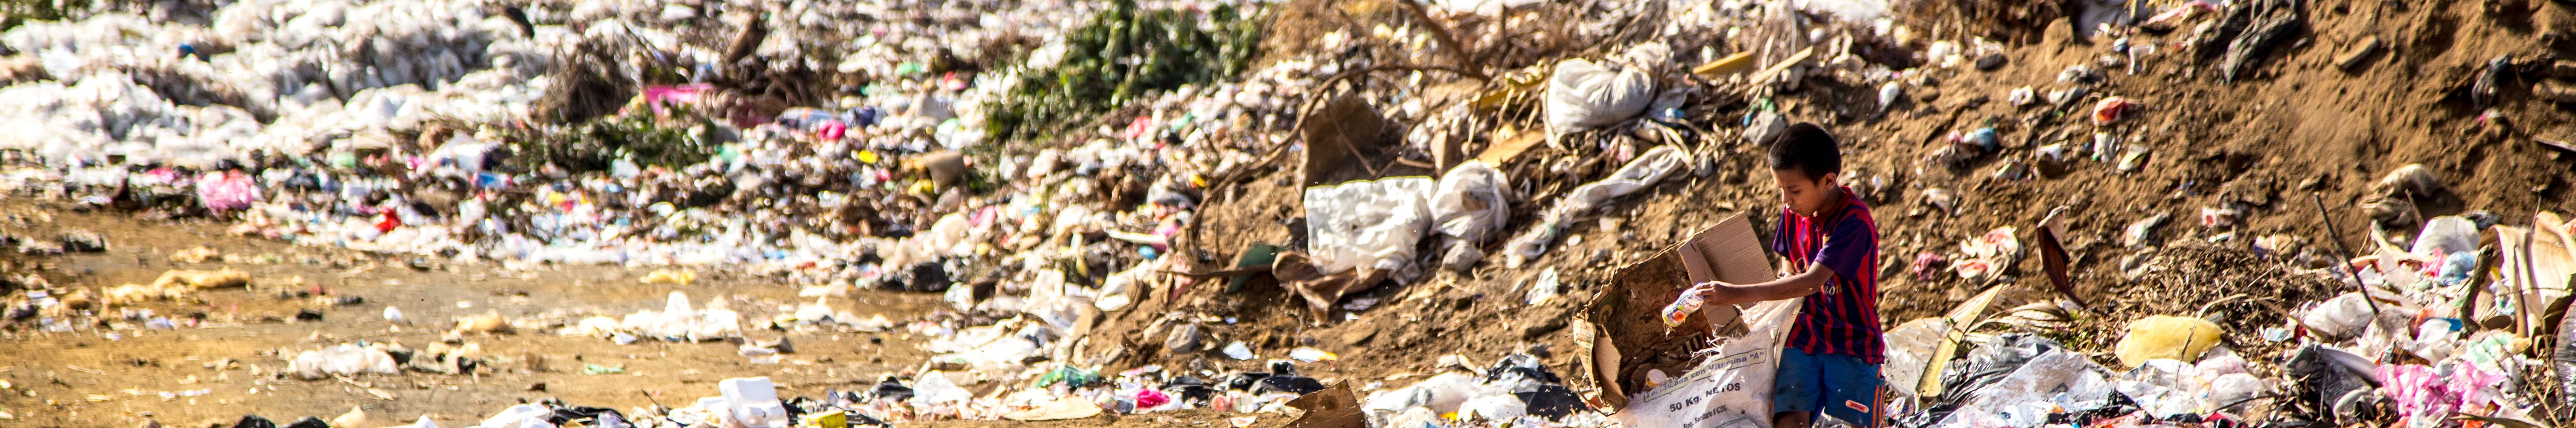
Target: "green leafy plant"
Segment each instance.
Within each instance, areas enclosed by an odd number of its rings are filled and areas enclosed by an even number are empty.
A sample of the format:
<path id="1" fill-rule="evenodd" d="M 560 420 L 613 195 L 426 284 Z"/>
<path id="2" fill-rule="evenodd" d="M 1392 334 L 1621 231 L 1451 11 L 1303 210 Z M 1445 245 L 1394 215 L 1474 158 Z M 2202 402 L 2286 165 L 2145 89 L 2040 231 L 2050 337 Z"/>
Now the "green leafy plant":
<path id="1" fill-rule="evenodd" d="M 70 17 L 69 12 L 88 9 L 91 5 L 91 0 L 0 0 L 0 30 L 12 29 L 29 21 L 59 21 Z"/>
<path id="2" fill-rule="evenodd" d="M 718 146 L 710 136 L 690 135 L 689 128 L 668 126 L 648 114 L 630 114 L 604 118 L 527 138 L 514 139 L 512 163 L 523 168 L 532 169 L 538 165 L 552 163 L 571 172 L 606 171 L 619 158 L 629 159 L 641 166 L 680 167 L 704 162 L 716 153 Z M 705 120 L 683 109 L 673 113 L 668 121 L 707 125 Z"/>
<path id="3" fill-rule="evenodd" d="M 1263 33 L 1258 20 L 1245 16 L 1231 5 L 1220 5 L 1204 13 L 1167 9 L 1141 9 L 1131 0 L 1119 0 L 1091 17 L 1088 23 L 1067 34 L 1065 57 L 1049 68 L 1023 71 L 1015 87 L 986 115 L 987 134 L 1008 142 L 1042 139 L 1094 120 L 1102 113 L 1158 92 L 1214 81 L 1241 73 L 1256 51 Z"/>

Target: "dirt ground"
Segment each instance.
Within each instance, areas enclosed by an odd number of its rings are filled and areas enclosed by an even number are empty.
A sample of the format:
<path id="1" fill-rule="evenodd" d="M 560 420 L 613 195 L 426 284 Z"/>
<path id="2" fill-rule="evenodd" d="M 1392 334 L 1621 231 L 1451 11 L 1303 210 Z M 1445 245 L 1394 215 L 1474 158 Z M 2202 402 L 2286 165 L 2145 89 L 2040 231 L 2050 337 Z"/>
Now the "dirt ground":
<path id="1" fill-rule="evenodd" d="M 624 409 L 655 404 L 683 405 L 714 393 L 715 380 L 766 375 L 794 394 L 817 395 L 827 389 L 866 389 L 887 374 L 917 369 L 924 356 L 915 337 L 903 332 L 824 331 L 791 335 L 798 352 L 775 364 L 754 364 L 727 342 L 677 343 L 648 340 L 622 346 L 601 338 L 558 336 L 547 330 L 504 335 L 468 334 L 462 341 L 479 345 L 495 369 L 477 376 L 424 373 L 355 376 L 349 380 L 302 381 L 274 376 L 295 353 L 342 343 L 391 341 L 418 350 L 440 340 L 456 317 L 495 311 L 515 319 L 555 311 L 616 315 L 661 307 L 670 291 L 686 292 L 697 305 L 722 295 L 749 320 L 766 320 L 796 300 L 795 288 L 729 277 L 720 269 L 700 270 L 700 281 L 689 285 L 638 283 L 649 270 L 601 266 L 542 266 L 522 271 L 486 264 L 432 263 L 427 270 L 412 269 L 409 260 L 225 235 L 220 225 L 139 220 L 111 213 L 73 213 L 25 203 L 8 203 L 0 211 L 29 221 L 8 234 L 44 237 L 61 228 L 95 231 L 108 237 L 110 251 L 43 259 L 35 271 L 57 284 L 96 288 L 125 283 L 147 283 L 166 270 L 231 268 L 248 271 L 254 278 L 250 287 L 201 291 L 185 299 L 138 305 L 173 318 L 203 318 L 203 324 L 167 330 L 117 330 L 114 341 L 95 333 L 47 333 L 32 329 L 14 330 L 0 351 L 0 378 L 11 384 L 0 405 L 16 417 L 13 426 L 132 426 L 150 418 L 171 426 L 226 425 L 248 413 L 288 422 L 308 414 L 328 419 L 358 406 L 374 417 L 368 426 L 400 424 L 425 414 L 442 426 L 468 426 L 512 404 L 555 397 L 573 404 Z M 859 291 L 831 303 L 836 308 L 910 321 L 939 306 L 936 295 Z M 167 258 L 172 251 L 203 245 L 230 255 L 279 260 L 254 263 L 176 263 Z M 583 374 L 587 364 L 623 368 L 624 374 Z M 386 307 L 399 307 L 407 323 L 390 322 L 381 316 Z M 771 340 L 786 334 L 780 331 L 746 331 L 754 340 Z M 301 309 L 320 310 L 319 321 L 297 321 Z M 329 299 L 360 298 L 364 303 L 330 304 Z"/>

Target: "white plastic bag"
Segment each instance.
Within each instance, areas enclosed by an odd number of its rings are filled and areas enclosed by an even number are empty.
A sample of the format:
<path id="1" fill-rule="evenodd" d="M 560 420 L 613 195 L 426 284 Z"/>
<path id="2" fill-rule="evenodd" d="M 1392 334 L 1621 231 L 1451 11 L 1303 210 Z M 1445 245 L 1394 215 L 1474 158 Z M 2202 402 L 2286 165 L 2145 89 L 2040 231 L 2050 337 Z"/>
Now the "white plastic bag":
<path id="1" fill-rule="evenodd" d="M 1577 58 L 1560 62 L 1549 80 L 1545 109 L 1545 120 L 1553 134 L 1563 134 L 1586 128 L 1615 124 L 1642 113 L 1655 98 L 1654 80 L 1643 71 L 1632 69 L 1614 70 L 1584 59 Z"/>
<path id="2" fill-rule="evenodd" d="M 1654 185 L 1687 163 L 1687 156 L 1673 146 L 1658 146 L 1640 154 L 1609 177 L 1575 188 L 1543 213 L 1540 223 L 1508 244 L 1505 250 L 1510 266 L 1516 267 L 1545 253 L 1561 232 L 1561 225 L 1575 220 L 1613 199 Z"/>
<path id="3" fill-rule="evenodd" d="M 1411 386 L 1372 393 L 1363 403 L 1363 409 L 1375 423 L 1371 426 L 1382 426 L 1410 408 L 1425 408 L 1436 414 L 1457 412 L 1464 403 L 1477 393 L 1480 381 L 1476 376 L 1455 372 L 1445 372 L 1431 377 Z"/>
<path id="4" fill-rule="evenodd" d="M 2430 256 L 2438 253 L 2443 255 L 2465 253 L 2474 253 L 2478 251 L 2480 238 L 2475 222 L 2459 216 L 2441 216 L 2428 220 L 2413 243 L 2410 253 L 2421 256 Z"/>
<path id="5" fill-rule="evenodd" d="M 1886 331 L 1883 337 L 1885 344 L 1885 358 L 1881 375 L 1890 392 L 1898 396 L 1914 396 L 1920 388 L 1924 373 L 1935 347 L 1952 327 L 1946 318 L 1923 318 L 1901 324 Z"/>
<path id="6" fill-rule="evenodd" d="M 1469 160 L 1458 165 L 1443 176 L 1438 183 L 1438 190 L 1430 203 L 1437 232 L 1473 243 L 1482 243 L 1507 226 L 1510 219 L 1509 203 L 1504 194 L 1508 181 L 1502 173 L 1481 160 Z"/>
<path id="7" fill-rule="evenodd" d="M 916 406 L 951 404 L 961 404 L 973 398 L 973 393 L 958 386 L 948 379 L 946 375 L 939 371 L 930 371 L 918 377 L 914 386 L 915 396 L 909 400 Z"/>
<path id="8" fill-rule="evenodd" d="M 553 428 L 556 426 L 547 421 L 552 411 L 540 404 L 520 404 L 508 408 L 476 425 L 483 428 Z"/>
<path id="9" fill-rule="evenodd" d="M 1306 188 L 1303 200 L 1309 226 L 1310 247 L 1322 273 L 1333 274 L 1360 267 L 1403 271 L 1414 258 L 1414 248 L 1431 224 L 1431 215 L 1427 205 L 1436 183 L 1429 177 L 1396 177 L 1370 181 L 1356 181 L 1335 185 Z"/>
<path id="10" fill-rule="evenodd" d="M 299 353 L 290 363 L 289 371 L 295 372 L 300 379 L 311 380 L 323 379 L 335 375 L 351 375 L 363 373 L 390 374 L 398 373 L 395 362 L 389 354 L 379 349 L 362 347 L 350 344 L 342 344 L 318 350 Z"/>
<path id="11" fill-rule="evenodd" d="M 2103 400 L 2113 389 L 2113 383 L 2108 380 L 2107 370 L 2082 355 L 2059 349 L 2051 349 L 2030 360 L 2000 381 L 1984 388 L 1936 426 L 2009 427 L 2034 427 L 2043 425 L 2054 409 L 2073 409 L 2099 407 L 2085 403 Z"/>
<path id="12" fill-rule="evenodd" d="M 1779 353 L 1803 298 L 1763 302 L 1744 310 L 1745 320 L 1752 330 L 1719 346 L 1717 354 L 1710 356 L 1697 367 L 1669 383 L 1635 394 L 1628 406 L 1611 417 L 1625 426 L 1695 428 L 1767 428 L 1771 426 L 1772 400 Z"/>
<path id="13" fill-rule="evenodd" d="M 1458 414 L 1461 421 L 1507 421 L 1527 414 L 1527 404 L 1514 395 L 1503 394 L 1476 397 L 1463 404 Z"/>
<path id="14" fill-rule="evenodd" d="M 1677 148 L 1668 145 L 1656 147 L 1640 154 L 1609 177 L 1578 187 L 1572 191 L 1549 213 L 1557 220 L 1571 220 L 1580 213 L 1589 211 L 1617 197 L 1632 193 L 1659 182 L 1685 164 L 1686 156 Z"/>
<path id="15" fill-rule="evenodd" d="M 2246 373 L 2231 373 L 2216 377 L 2210 384 L 2207 402 L 2209 406 L 2225 411 L 2239 411 L 2269 386 L 2261 379 Z"/>

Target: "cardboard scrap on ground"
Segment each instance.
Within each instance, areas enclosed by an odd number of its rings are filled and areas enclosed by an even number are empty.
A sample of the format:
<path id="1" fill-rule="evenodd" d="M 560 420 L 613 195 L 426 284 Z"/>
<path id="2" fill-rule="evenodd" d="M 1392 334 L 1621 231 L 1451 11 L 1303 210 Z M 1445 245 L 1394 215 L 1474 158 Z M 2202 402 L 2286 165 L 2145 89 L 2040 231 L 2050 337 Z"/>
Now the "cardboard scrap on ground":
<path id="1" fill-rule="evenodd" d="M 2494 228 L 2499 243 L 2500 263 L 2497 272 L 2505 289 L 2517 291 L 2513 294 L 2491 297 L 2508 301 L 2485 304 L 2492 308 L 2496 303 L 2539 309 L 2515 311 L 2517 331 L 2528 333 L 2544 327 L 2557 325 L 2558 321 L 2549 318 L 2563 316 L 2563 307 L 2569 303 L 2571 292 L 2570 275 L 2576 275 L 2576 239 L 2566 232 L 2567 221 L 2554 213 L 2543 212 L 2536 215 L 2533 228 L 2498 226 Z"/>
<path id="2" fill-rule="evenodd" d="M 1355 97 L 1339 97 L 1324 102 L 1324 106 L 1304 119 L 1300 135 L 1306 145 L 1304 162 L 1301 168 L 1302 185 L 1308 187 L 1330 185 L 1356 180 L 1376 179 L 1386 176 L 1394 157 L 1385 147 L 1401 138 L 1392 130 L 1394 126 L 1365 101 Z"/>
<path id="3" fill-rule="evenodd" d="M 1648 363 L 1659 355 L 1700 349 L 1713 337 L 1747 333 L 1736 307 L 1713 304 L 1672 330 L 1664 328 L 1659 312 L 1691 284 L 1712 280 L 1745 283 L 1766 281 L 1777 277 L 1748 217 L 1739 214 L 1722 220 L 1657 255 L 1622 268 L 1611 280 L 1609 288 L 1595 298 L 1572 327 L 1578 349 L 1579 374 L 1573 386 L 1599 407 L 1615 408 L 1627 407 L 1632 393 L 1645 388 L 1637 379 L 1650 369 L 1676 373 L 1692 370 L 1688 362 L 1667 367 Z"/>
<path id="4" fill-rule="evenodd" d="M 1287 423 L 1286 428 L 1366 428 L 1367 419 L 1358 399 L 1349 389 L 1347 383 L 1338 383 L 1319 391 L 1303 395 L 1286 403 L 1289 407 L 1305 411 L 1303 415 Z"/>

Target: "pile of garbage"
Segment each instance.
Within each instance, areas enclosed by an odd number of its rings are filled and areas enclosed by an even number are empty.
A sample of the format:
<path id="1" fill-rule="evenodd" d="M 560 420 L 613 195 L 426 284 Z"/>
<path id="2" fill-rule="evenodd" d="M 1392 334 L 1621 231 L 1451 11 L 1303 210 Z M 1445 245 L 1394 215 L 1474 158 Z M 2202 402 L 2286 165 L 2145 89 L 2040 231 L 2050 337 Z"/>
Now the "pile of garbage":
<path id="1" fill-rule="evenodd" d="M 826 271 L 805 280 L 871 281 L 882 271 L 859 260 L 937 218 L 930 205 L 994 192 L 993 185 L 1030 171 L 1121 169 L 1149 158 L 1143 147 L 1095 144 L 1043 159 L 1017 158 L 1003 177 L 948 150 L 979 147 L 984 103 L 1003 97 L 1014 71 L 982 72 L 986 43 L 1062 57 L 1070 40 L 1054 33 L 1053 16 L 1102 6 L 947 4 L 928 10 L 892 9 L 880 4 L 795 5 L 774 22 L 746 23 L 727 51 L 712 34 L 656 29 L 674 23 L 715 24 L 725 4 L 396 2 L 237 2 L 207 11 L 211 26 L 107 12 L 72 21 L 32 22 L 10 30 L 0 51 L 30 70 L 14 74 L 3 111 L 29 131 L 0 142 L 0 149 L 22 152 L 10 188 L 91 205 L 237 218 L 239 232 L 304 243 L 469 260 L 659 264 L 732 263 Z M 844 82 L 804 81 L 790 83 L 840 87 L 841 96 L 790 95 L 736 87 L 793 73 L 731 64 L 744 58 L 777 62 L 825 61 Z M 607 115 L 595 122 L 553 124 L 567 104 L 548 97 L 609 98 Z M 1129 4 L 1115 13 L 1169 26 L 1206 17 Z M 845 39 L 852 53 L 838 58 L 802 57 L 800 43 Z M 1076 201 L 1028 200 L 1007 218 L 1014 221 Z M 1263 103 L 1265 94 L 1226 89 L 1223 103 L 1197 116 L 1210 121 L 1237 98 Z M 1258 35 L 1220 40 L 1240 63 Z M 1001 204 L 987 202 L 974 227 L 988 229 Z M 834 26 L 905 14 L 939 18 Z M 1169 102 L 1178 92 L 1156 80 L 1151 92 Z M 608 73 L 564 73 L 604 67 Z"/>
<path id="2" fill-rule="evenodd" d="M 2348 290 L 2320 300 L 2305 301 L 2274 324 L 2241 323 L 2223 326 L 2205 305 L 2201 314 L 2150 315 L 2131 320 L 2113 350 L 2117 370 L 2047 337 L 2030 335 L 2086 323 L 2091 316 L 2072 301 L 2038 302 L 1994 315 L 1981 315 L 1994 293 L 1974 299 L 1947 317 L 1910 321 L 1890 330 L 1887 381 L 1900 395 L 1898 425 L 1919 427 L 2076 425 L 2296 421 L 2337 425 L 2370 424 L 2440 426 L 2462 418 L 2508 424 L 2549 420 L 2542 408 L 2567 396 L 2547 373 L 2564 370 L 2565 351 L 2535 345 L 2566 332 L 2560 321 L 2528 308 L 2564 304 L 2568 296 L 2566 276 L 2547 274 L 2574 266 L 2567 237 L 2576 223 L 2543 211 L 2526 226 L 2507 225 L 2483 211 L 2421 219 L 2386 216 L 2379 206 L 2456 204 L 2456 197 L 2419 165 L 2393 171 L 2376 186 L 2363 214 L 2373 214 L 2367 252 L 2353 258 L 2289 237 L 2266 237 L 2244 245 L 2263 260 L 2300 274 L 2280 281 L 2315 281 Z M 1954 361 L 1954 349 L 1969 349 Z"/>
<path id="3" fill-rule="evenodd" d="M 537 402 L 510 407 L 480 426 L 849 426 L 950 418 L 1044 420 L 1189 409 L 1356 417 L 1373 426 L 1603 426 L 1622 408 L 1586 402 L 1604 379 L 1561 379 L 1530 355 L 1509 355 L 1479 371 L 1460 357 L 1406 387 L 1317 380 L 1295 368 L 1338 357 L 1306 346 L 1256 372 L 1145 364 L 1103 375 L 1112 363 L 1220 355 L 1243 363 L 1261 359 L 1247 342 L 1216 340 L 1199 329 L 1224 318 L 1173 310 L 1134 332 L 1159 348 L 1092 333 L 1102 317 L 1219 281 L 1233 294 L 1255 277 L 1274 278 L 1316 324 L 1372 307 L 1348 296 L 1490 269 L 1545 269 L 1519 301 L 1536 306 L 1590 286 L 1556 268 L 1610 264 L 1610 250 L 1570 254 L 1583 230 L 1639 195 L 1684 178 L 1759 176 L 1748 154 L 1787 126 L 1783 95 L 1821 79 L 1876 90 L 1876 106 L 1829 106 L 1835 119 L 1908 115 L 1947 72 L 2001 67 L 2005 44 L 1984 39 L 1940 40 L 1858 3 L 1652 1 L 1621 9 L 1503 1 L 1404 2 L 1383 13 L 1409 20 L 1293 40 L 1303 51 L 1261 53 L 1282 6 L 1238 1 L 707 3 L 269 0 L 203 9 L 204 24 L 115 13 L 25 24 L 0 35 L 0 126 L 37 131 L 0 136 L 6 191 L 98 208 L 220 217 L 244 235 L 457 262 L 723 266 L 804 286 L 801 301 L 753 324 L 722 297 L 698 305 L 676 290 L 659 311 L 460 318 L 439 347 L 415 353 L 393 344 L 351 344 L 279 354 L 302 379 L 418 371 L 465 374 L 481 363 L 466 336 L 528 330 L 629 342 L 741 340 L 748 331 L 835 327 L 930 336 L 931 361 L 865 390 L 784 399 L 766 378 L 738 378 L 687 407 L 616 410 Z M 2555 391 L 2531 375 L 2575 356 L 2534 357 L 2562 328 L 2576 224 L 2544 212 L 2522 227 L 2481 212 L 2420 218 L 2455 198 L 2420 166 L 2384 179 L 2364 207 L 2377 232 L 2360 252 L 2309 244 L 2297 236 L 2235 237 L 2250 209 L 2274 204 L 2273 189 L 2245 189 L 2199 211 L 2200 242 L 2242 247 L 2304 276 L 2356 290 L 2304 305 L 2279 325 L 2223 326 L 2200 313 L 2127 314 L 2116 371 L 2042 331 L 2102 320 L 2059 279 L 2069 301 L 2040 301 L 1986 317 L 1994 291 L 1949 315 L 1891 328 L 1889 371 L 1905 426 L 1964 427 L 2289 421 L 2437 426 L 2457 416 L 2526 421 Z M 2149 18 L 2086 16 L 2078 31 L 2110 49 L 2043 82 L 1999 94 L 2024 120 L 1949 131 L 1916 168 L 1947 167 L 2004 183 L 2056 178 L 2087 167 L 2138 174 L 2157 156 L 2137 116 L 2159 107 L 2104 85 L 2105 77 L 2187 59 L 2213 63 L 2227 82 L 2244 79 L 2305 21 L 2297 1 L 2173 4 Z M 2021 227 L 1998 227 L 1949 254 L 1921 254 L 1913 273 L 1998 285 L 2033 251 L 2047 265 L 2063 232 L 2044 223 L 2026 248 Z M 1205 205 L 1233 200 L 1262 178 L 1296 192 L 1285 243 L 1192 233 Z M 952 311 L 906 324 L 834 309 L 829 302 L 862 288 L 940 293 Z M 2121 270 L 2132 281 L 2168 270 L 2164 214 L 2125 227 Z M 109 306 L 235 283 L 184 276 L 106 291 Z M 1852 170 L 1844 181 L 1873 203 L 1902 200 L 1889 171 Z M 17 312 L 90 309 L 27 285 Z M 1958 192 L 1931 186 L 1914 198 L 1947 216 L 1961 213 Z M 1689 374 L 1647 380 L 1643 398 L 1696 385 Z M 783 340 L 740 344 L 758 362 L 795 351 Z M 694 281 L 694 274 L 658 273 L 647 283 Z M 959 385 L 1003 384 L 980 395 Z M 1713 345 L 1764 348 L 1742 338 Z"/>
<path id="4" fill-rule="evenodd" d="M 1194 409 L 1245 415 L 1230 419 L 1237 428 L 1296 409 L 1297 421 L 1363 423 L 1335 418 L 1365 416 L 1368 426 L 1404 426 L 1447 425 L 1452 420 L 1525 426 L 1602 426 L 1600 415 L 1583 411 L 1584 405 L 1532 356 L 1514 353 L 1481 372 L 1454 365 L 1411 386 L 1371 394 L 1364 406 L 1352 401 L 1350 385 L 1328 385 L 1298 374 L 1291 360 L 1270 360 L 1268 370 L 1225 373 L 1173 373 L 1154 365 L 1104 376 L 1097 371 L 1055 366 L 1021 388 L 979 396 L 950 379 L 959 374 L 928 371 L 904 377 L 888 376 L 870 389 L 858 391 L 825 390 L 820 397 L 782 397 L 778 386 L 766 377 L 733 378 L 717 382 L 716 393 L 679 407 L 649 406 L 624 410 L 576 406 L 553 400 L 511 406 L 472 426 L 488 428 L 522 428 L 567 426 L 638 427 L 734 426 L 776 428 L 878 426 L 950 418 L 1037 421 L 1089 418 L 1108 412 L 1139 414 Z M 299 354 L 290 371 L 309 379 L 370 373 L 393 373 L 400 360 L 427 358 L 397 346 L 344 344 Z M 361 426 L 369 416 L 361 409 L 328 420 L 308 415 L 287 427 Z M 267 418 L 249 414 L 234 427 L 278 426 Z M 404 427 L 425 428 L 438 426 L 424 417 Z M 1319 406 L 1310 401 L 1332 396 L 1342 404 Z M 1446 363 L 1464 363 L 1463 356 L 1443 357 Z M 463 358 L 440 354 L 439 359 Z"/>

